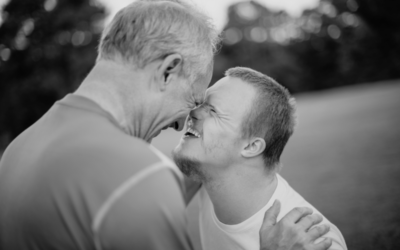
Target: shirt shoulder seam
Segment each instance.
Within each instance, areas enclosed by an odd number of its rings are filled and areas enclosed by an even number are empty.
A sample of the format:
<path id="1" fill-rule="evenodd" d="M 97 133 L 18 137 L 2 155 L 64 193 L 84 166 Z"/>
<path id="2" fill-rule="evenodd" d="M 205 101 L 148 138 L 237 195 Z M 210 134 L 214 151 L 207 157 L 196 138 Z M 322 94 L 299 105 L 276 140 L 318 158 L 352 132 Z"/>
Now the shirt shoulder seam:
<path id="1" fill-rule="evenodd" d="M 151 175 L 161 170 L 166 169 L 172 169 L 165 162 L 159 161 L 143 169 L 134 175 L 124 182 L 117 188 L 116 188 L 106 200 L 100 207 L 100 208 L 95 215 L 92 224 L 92 230 L 94 237 L 94 242 L 97 250 L 101 250 L 102 249 L 99 237 L 99 231 L 101 227 L 103 221 L 109 211 L 110 211 L 111 207 L 133 187 Z"/>

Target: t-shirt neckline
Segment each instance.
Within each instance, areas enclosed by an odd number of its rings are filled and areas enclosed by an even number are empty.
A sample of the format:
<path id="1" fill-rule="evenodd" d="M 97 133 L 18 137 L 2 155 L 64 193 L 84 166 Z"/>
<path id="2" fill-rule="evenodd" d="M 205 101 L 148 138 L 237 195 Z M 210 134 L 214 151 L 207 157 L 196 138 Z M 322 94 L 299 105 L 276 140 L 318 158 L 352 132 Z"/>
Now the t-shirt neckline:
<path id="1" fill-rule="evenodd" d="M 231 225 L 226 224 L 220 221 L 217 217 L 213 206 L 211 206 L 211 210 L 212 218 L 215 223 L 220 229 L 220 230 L 225 231 L 231 233 L 235 233 L 249 229 L 259 222 L 259 217 L 261 217 L 261 221 L 264 217 L 265 211 L 271 207 L 273 203 L 277 198 L 282 191 L 283 187 L 283 184 L 279 174 L 276 174 L 277 182 L 274 192 L 270 199 L 265 206 L 264 206 L 258 211 L 250 217 L 247 219 L 237 224 Z M 212 203 L 210 199 L 211 205 Z"/>

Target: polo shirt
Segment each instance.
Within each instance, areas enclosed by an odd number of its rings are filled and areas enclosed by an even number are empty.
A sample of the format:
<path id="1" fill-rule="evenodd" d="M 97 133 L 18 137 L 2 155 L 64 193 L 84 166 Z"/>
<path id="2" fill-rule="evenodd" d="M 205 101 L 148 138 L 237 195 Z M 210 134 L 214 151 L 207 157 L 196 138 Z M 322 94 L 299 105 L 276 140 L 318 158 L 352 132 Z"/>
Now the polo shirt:
<path id="1" fill-rule="evenodd" d="M 185 206 L 183 194 L 182 174 L 171 161 L 156 149 L 144 141 L 126 134 L 111 115 L 90 99 L 74 94 L 70 94 L 60 101 L 56 102 L 45 115 L 16 138 L 5 151 L 0 163 L 0 249 L 6 250 L 69 249 L 122 249 L 192 249 L 186 229 Z"/>

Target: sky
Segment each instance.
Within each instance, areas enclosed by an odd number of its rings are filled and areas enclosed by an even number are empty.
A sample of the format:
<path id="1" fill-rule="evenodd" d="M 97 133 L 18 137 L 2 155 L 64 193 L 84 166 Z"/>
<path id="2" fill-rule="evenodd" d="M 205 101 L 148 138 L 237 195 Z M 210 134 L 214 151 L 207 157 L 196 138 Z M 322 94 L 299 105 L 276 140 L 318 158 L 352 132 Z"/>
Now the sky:
<path id="1" fill-rule="evenodd" d="M 222 30 L 227 21 L 227 8 L 232 4 L 244 0 L 188 0 L 193 2 L 212 18 L 214 22 L 218 29 Z M 304 9 L 311 8 L 315 7 L 318 4 L 319 0 L 255 0 L 264 5 L 272 10 L 285 10 L 290 14 L 294 16 L 299 16 Z M 110 14 L 108 19 L 112 18 L 118 10 L 135 0 L 97 0 L 104 4 L 109 10 Z M 0 0 L 0 7 L 5 3 L 10 0 Z"/>

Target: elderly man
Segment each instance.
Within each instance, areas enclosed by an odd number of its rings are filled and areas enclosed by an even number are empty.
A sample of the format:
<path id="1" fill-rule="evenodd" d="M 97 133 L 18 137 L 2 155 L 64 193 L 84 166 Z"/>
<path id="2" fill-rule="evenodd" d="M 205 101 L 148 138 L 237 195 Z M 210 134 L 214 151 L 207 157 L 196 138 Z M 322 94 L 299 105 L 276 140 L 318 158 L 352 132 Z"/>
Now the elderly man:
<path id="1" fill-rule="evenodd" d="M 104 31 L 99 48 L 99 56 L 95 66 L 76 92 L 55 103 L 51 109 L 39 120 L 15 139 L 6 150 L 0 164 L 0 249 L 8 250 L 51 249 L 190 249 L 191 245 L 187 234 L 184 212 L 185 206 L 180 172 L 172 162 L 147 143 L 163 129 L 171 126 L 181 131 L 186 116 L 203 98 L 211 77 L 214 51 L 218 38 L 207 17 L 190 6 L 179 1 L 137 1 L 120 11 Z M 264 249 L 281 249 L 281 239 L 289 237 L 287 233 L 279 233 L 283 225 L 274 225 L 272 209 L 267 217 L 269 230 L 262 233 L 264 238 L 273 238 L 263 245 Z M 302 231 L 290 226 L 285 226 L 298 236 Z M 300 217 L 309 213 L 294 211 Z M 290 241 L 301 243 L 297 237 Z"/>
<path id="2" fill-rule="evenodd" d="M 269 77 L 250 69 L 237 67 L 228 70 L 225 77 L 208 89 L 204 103 L 191 112 L 187 122 L 187 131 L 174 151 L 174 158 L 176 163 L 187 176 L 204 184 L 200 192 L 200 225 L 201 241 L 204 249 L 232 249 L 255 250 L 260 248 L 260 242 L 259 231 L 262 225 L 265 211 L 271 206 L 275 200 L 280 200 L 282 208 L 277 220 L 279 220 L 295 207 L 307 207 L 320 214 L 317 210 L 296 192 L 289 185 L 278 173 L 280 156 L 289 138 L 293 132 L 295 124 L 295 106 L 286 89 Z M 330 230 L 326 235 L 333 243 L 330 249 L 347 249 L 343 237 L 338 229 L 323 216 L 323 224 L 330 225 Z M 317 230 L 311 227 L 310 221 L 302 220 L 296 223 L 312 233 L 318 234 Z M 312 241 L 308 242 L 310 248 L 324 243 L 319 240 L 316 244 Z"/>

